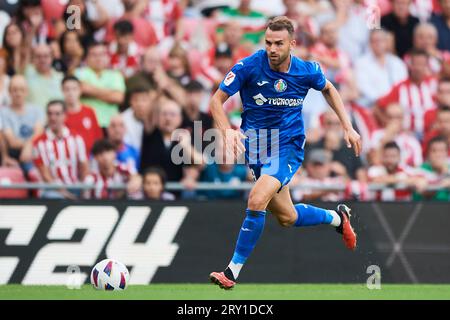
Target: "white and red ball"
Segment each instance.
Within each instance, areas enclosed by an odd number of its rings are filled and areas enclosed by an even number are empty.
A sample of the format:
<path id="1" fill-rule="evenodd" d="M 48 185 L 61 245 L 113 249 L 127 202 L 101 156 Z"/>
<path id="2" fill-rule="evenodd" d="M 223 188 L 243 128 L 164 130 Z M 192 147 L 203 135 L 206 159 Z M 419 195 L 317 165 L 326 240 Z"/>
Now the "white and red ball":
<path id="1" fill-rule="evenodd" d="M 127 267 L 122 263 L 118 261 L 111 259 L 104 259 L 96 264 L 92 270 L 90 278 L 92 284 L 96 289 L 101 290 L 125 290 L 127 286 L 129 279 L 129 273 Z"/>

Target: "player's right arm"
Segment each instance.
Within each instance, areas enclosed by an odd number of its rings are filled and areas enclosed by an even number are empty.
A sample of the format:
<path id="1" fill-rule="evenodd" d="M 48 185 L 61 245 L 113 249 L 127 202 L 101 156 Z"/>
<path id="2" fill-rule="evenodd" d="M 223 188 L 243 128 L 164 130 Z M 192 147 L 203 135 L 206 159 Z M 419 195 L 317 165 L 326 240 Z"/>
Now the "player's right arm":
<path id="1" fill-rule="evenodd" d="M 234 154 L 236 158 L 243 152 L 246 150 L 241 140 L 247 138 L 240 131 L 232 129 L 230 123 L 226 114 L 223 108 L 224 104 L 229 97 L 227 93 L 223 91 L 219 88 L 215 93 L 211 99 L 210 104 L 210 110 L 216 126 L 219 130 L 224 140 L 225 147 L 228 153 Z"/>
<path id="2" fill-rule="evenodd" d="M 223 108 L 223 105 L 228 98 L 237 92 L 240 91 L 247 81 L 253 61 L 253 57 L 251 56 L 235 64 L 231 70 L 227 74 L 221 83 L 218 89 L 213 96 L 210 103 L 210 110 L 216 126 L 220 131 L 223 137 L 223 141 L 225 145 L 225 149 L 228 154 L 233 154 L 237 158 L 241 153 L 245 151 L 245 148 L 241 140 L 247 138 L 238 130 L 234 130 L 232 129 L 227 116 Z"/>
<path id="3" fill-rule="evenodd" d="M 226 102 L 229 97 L 230 96 L 219 88 L 215 93 L 211 99 L 210 104 L 210 108 L 211 114 L 218 129 L 222 131 L 223 130 L 231 129 L 231 126 L 223 108 L 224 103 Z"/>

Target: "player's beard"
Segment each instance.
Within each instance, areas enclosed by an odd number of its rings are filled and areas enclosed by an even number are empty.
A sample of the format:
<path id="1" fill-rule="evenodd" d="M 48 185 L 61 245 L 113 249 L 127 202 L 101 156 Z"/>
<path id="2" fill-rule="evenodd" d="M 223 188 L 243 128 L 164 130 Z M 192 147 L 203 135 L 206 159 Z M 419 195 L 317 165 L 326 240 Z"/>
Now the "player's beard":
<path id="1" fill-rule="evenodd" d="M 278 59 L 274 60 L 270 60 L 272 65 L 275 67 L 277 67 L 284 63 L 289 56 L 290 54 L 289 50 L 286 54 L 282 55 L 280 55 Z"/>

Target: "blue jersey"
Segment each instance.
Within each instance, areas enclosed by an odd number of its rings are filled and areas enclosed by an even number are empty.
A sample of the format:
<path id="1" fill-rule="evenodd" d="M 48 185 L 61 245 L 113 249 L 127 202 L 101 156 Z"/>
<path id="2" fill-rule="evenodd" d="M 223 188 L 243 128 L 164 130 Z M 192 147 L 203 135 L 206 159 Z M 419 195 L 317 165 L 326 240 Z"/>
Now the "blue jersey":
<path id="1" fill-rule="evenodd" d="M 274 177 L 280 181 L 281 185 L 280 189 L 289 182 L 302 163 L 304 158 L 305 131 L 302 115 L 303 102 L 310 88 L 321 91 L 325 87 L 326 79 L 318 63 L 304 61 L 291 55 L 291 62 L 287 72 L 278 72 L 271 69 L 266 51 L 261 50 L 237 63 L 225 77 L 219 88 L 230 96 L 239 91 L 243 105 L 242 120 L 241 128 L 247 137 L 245 144 L 246 149 L 245 156 L 246 160 L 256 180 L 264 173 Z M 261 144 L 265 140 L 268 144 Z"/>
<path id="2" fill-rule="evenodd" d="M 305 61 L 291 55 L 291 62 L 288 72 L 277 72 L 270 68 L 268 56 L 265 50 L 261 50 L 237 63 L 226 76 L 220 85 L 220 89 L 231 96 L 239 91 L 243 106 L 241 129 L 245 132 L 249 129 L 278 129 L 280 136 L 280 145 L 296 137 L 304 136 L 304 127 L 302 115 L 303 102 L 310 88 L 321 90 L 325 87 L 326 79 L 318 63 Z"/>

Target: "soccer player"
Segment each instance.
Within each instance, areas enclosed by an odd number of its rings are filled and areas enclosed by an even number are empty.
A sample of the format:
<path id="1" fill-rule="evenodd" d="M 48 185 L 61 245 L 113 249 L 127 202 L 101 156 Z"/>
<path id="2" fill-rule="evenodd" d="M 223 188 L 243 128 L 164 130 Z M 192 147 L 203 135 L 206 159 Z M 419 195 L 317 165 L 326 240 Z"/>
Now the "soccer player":
<path id="1" fill-rule="evenodd" d="M 237 63 L 225 77 L 210 102 L 211 113 L 218 128 L 222 134 L 227 151 L 235 157 L 239 157 L 244 151 L 246 161 L 254 175 L 256 181 L 249 195 L 245 218 L 239 234 L 233 257 L 224 272 L 211 272 L 210 281 L 225 289 L 233 288 L 242 267 L 253 250 L 262 233 L 265 221 L 266 209 L 270 211 L 282 226 L 293 226 L 297 227 L 328 224 L 336 228 L 336 231 L 343 235 L 343 240 L 347 248 L 354 250 L 356 246 L 356 235 L 350 223 L 350 208 L 343 204 L 338 205 L 336 210 L 326 210 L 302 203 L 294 205 L 291 200 L 288 183 L 299 168 L 304 158 L 305 135 L 302 114 L 302 103 L 309 89 L 320 90 L 331 107 L 337 113 L 344 130 L 347 147 L 353 147 L 357 157 L 362 148 L 360 136 L 353 128 L 337 90 L 325 77 L 318 63 L 304 61 L 292 55 L 291 51 L 295 45 L 293 24 L 286 16 L 273 18 L 269 23 L 265 32 L 265 40 L 266 50 L 261 50 Z M 223 105 L 227 99 L 240 90 L 243 107 L 241 131 L 231 129 L 230 124 L 223 109 Z M 265 148 L 261 140 L 268 136 L 271 149 Z"/>

